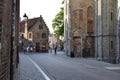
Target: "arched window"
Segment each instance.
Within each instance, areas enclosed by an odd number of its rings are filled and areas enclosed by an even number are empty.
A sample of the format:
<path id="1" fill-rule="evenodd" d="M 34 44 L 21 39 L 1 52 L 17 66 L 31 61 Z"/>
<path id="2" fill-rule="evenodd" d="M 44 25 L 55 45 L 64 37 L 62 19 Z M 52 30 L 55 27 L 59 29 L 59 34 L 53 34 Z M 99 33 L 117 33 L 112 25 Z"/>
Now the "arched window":
<path id="1" fill-rule="evenodd" d="M 94 29 L 93 19 L 94 17 L 93 16 L 94 14 L 93 9 L 90 5 L 87 10 L 87 32 L 88 34 L 92 34 L 94 32 L 93 27 Z"/>
<path id="2" fill-rule="evenodd" d="M 79 19 L 81 23 L 83 20 L 83 10 L 80 10 Z"/>

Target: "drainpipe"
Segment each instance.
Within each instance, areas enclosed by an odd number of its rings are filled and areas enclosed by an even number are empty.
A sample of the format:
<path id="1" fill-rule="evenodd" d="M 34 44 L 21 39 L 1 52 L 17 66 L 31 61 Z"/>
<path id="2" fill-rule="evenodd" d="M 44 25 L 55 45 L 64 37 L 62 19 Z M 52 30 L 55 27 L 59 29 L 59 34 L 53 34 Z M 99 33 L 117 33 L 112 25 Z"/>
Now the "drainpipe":
<path id="1" fill-rule="evenodd" d="M 13 61 L 14 48 L 13 44 L 14 38 L 14 0 L 12 0 L 12 9 L 11 18 L 12 22 L 11 27 L 11 46 L 10 59 L 10 80 L 13 80 L 14 68 L 13 64 L 14 66 Z"/>

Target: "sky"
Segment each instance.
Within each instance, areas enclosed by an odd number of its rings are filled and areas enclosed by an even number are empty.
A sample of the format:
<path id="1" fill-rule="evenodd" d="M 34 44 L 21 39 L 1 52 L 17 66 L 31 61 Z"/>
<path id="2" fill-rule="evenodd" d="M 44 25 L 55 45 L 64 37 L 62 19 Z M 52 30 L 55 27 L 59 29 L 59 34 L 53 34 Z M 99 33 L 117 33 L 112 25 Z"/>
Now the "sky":
<path id="1" fill-rule="evenodd" d="M 23 17 L 24 13 L 26 13 L 28 17 L 28 18 L 32 19 L 31 18 L 39 17 L 41 14 L 48 27 L 51 33 L 53 33 L 52 25 L 52 21 L 55 17 L 56 14 L 60 11 L 60 7 L 62 7 L 62 4 L 61 4 L 63 0 L 20 0 L 20 14 L 21 20 L 25 19 Z"/>

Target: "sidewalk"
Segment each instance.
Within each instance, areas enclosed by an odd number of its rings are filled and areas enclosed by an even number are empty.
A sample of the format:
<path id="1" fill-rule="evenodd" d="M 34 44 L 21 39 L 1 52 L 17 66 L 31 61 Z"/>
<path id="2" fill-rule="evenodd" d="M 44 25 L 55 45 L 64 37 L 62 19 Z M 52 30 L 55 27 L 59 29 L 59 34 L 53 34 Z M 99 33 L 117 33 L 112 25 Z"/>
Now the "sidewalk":
<path id="1" fill-rule="evenodd" d="M 45 80 L 43 76 L 38 70 L 32 62 L 31 62 L 26 54 L 22 54 L 21 52 L 20 57 L 20 61 L 18 69 L 17 78 L 17 80 Z"/>
<path id="2" fill-rule="evenodd" d="M 88 65 L 90 67 L 89 65 L 91 65 L 91 69 L 92 68 L 99 68 L 112 71 L 115 72 L 120 73 L 120 64 L 114 64 L 101 61 L 99 61 L 94 58 L 80 58 L 82 57 L 75 58 L 71 58 L 71 57 L 66 55 L 65 52 L 61 51 L 57 51 L 57 52 L 56 56 L 61 58 L 65 58 L 69 60 L 68 61 L 72 59 L 72 61 L 77 63 L 84 64 Z M 95 67 L 93 67 L 93 66 L 94 66 Z"/>

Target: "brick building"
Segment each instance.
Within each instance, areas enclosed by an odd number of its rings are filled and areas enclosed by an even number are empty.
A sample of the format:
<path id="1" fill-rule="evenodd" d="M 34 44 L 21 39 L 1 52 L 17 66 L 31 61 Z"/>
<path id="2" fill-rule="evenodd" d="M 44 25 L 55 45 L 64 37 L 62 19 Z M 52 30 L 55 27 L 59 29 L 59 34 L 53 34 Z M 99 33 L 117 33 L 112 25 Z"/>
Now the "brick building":
<path id="1" fill-rule="evenodd" d="M 49 30 L 45 22 L 44 21 L 42 16 L 36 18 L 30 19 L 26 18 L 28 19 L 22 21 L 20 24 L 20 33 L 22 37 L 23 35 L 25 39 L 31 42 L 32 42 L 32 43 L 35 48 L 38 44 L 40 52 L 47 52 L 49 48 L 49 42 L 48 44 L 49 34 Z M 27 46 L 26 44 L 25 46 Z"/>
<path id="2" fill-rule="evenodd" d="M 0 33 L 1 37 L 0 35 L 1 40 L 0 43 L 1 43 L 0 48 L 1 49 L 0 54 L 0 80 L 17 80 L 15 79 L 16 77 L 16 71 L 18 63 L 18 40 L 17 35 L 18 37 L 19 19 L 19 2 L 20 4 L 19 0 L 0 0 Z"/>

